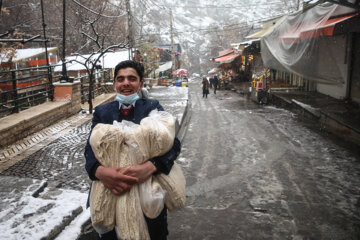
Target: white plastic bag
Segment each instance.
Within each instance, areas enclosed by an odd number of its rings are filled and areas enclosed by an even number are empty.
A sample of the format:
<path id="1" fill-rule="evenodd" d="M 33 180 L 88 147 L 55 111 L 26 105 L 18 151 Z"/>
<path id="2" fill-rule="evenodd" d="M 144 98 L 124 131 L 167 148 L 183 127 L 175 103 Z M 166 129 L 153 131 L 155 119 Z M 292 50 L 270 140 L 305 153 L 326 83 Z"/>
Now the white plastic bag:
<path id="1" fill-rule="evenodd" d="M 153 180 L 152 176 L 150 178 L 141 184 L 139 186 L 139 195 L 141 207 L 143 211 L 143 212 L 148 218 L 153 219 L 159 216 L 164 207 L 164 200 L 166 191 L 164 190 L 163 189 L 157 181 L 153 181 Z"/>

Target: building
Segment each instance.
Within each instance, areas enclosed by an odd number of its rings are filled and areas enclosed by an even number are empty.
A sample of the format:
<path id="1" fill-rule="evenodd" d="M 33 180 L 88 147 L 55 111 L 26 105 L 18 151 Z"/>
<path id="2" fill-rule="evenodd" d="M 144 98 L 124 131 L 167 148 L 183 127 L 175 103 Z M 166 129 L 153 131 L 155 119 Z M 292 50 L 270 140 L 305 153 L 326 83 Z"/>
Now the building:
<path id="1" fill-rule="evenodd" d="M 271 86 L 282 85 L 295 86 L 307 91 L 316 91 L 338 99 L 350 99 L 356 102 L 360 103 L 360 69 L 355 66 L 360 66 L 360 17 L 359 13 L 356 9 L 335 4 L 325 3 L 316 6 L 303 12 L 299 12 L 285 16 L 276 23 L 271 31 L 261 37 L 261 54 L 264 66 L 271 69 Z"/>

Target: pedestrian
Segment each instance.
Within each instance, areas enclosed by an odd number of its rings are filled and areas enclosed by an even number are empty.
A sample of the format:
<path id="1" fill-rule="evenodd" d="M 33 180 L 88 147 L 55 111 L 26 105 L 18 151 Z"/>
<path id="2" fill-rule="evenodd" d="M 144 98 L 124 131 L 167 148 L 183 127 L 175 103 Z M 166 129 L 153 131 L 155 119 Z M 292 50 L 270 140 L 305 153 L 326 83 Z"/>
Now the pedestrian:
<path id="1" fill-rule="evenodd" d="M 115 67 L 113 87 L 116 92 L 116 100 L 103 105 L 97 106 L 93 116 L 91 130 L 99 123 L 112 124 L 114 120 L 120 122 L 123 120 L 131 121 L 137 124 L 153 110 L 156 109 L 160 111 L 164 110 L 157 100 L 139 97 L 138 92 L 142 89 L 144 82 L 144 68 L 141 63 L 130 60 L 121 62 Z M 149 160 L 142 164 L 132 166 L 123 172 L 118 168 L 105 167 L 101 165 L 95 156 L 88 139 L 85 149 L 85 153 L 86 163 L 85 167 L 89 176 L 92 181 L 100 181 L 114 194 L 118 196 L 127 191 L 135 184 L 143 182 L 154 174 L 163 173 L 168 175 L 181 149 L 181 143 L 176 136 L 172 148 L 165 154 Z M 149 234 L 151 239 L 167 239 L 168 232 L 167 225 L 167 209 L 165 205 L 159 216 L 154 219 L 149 219 L 144 215 L 147 225 Z M 112 231 L 99 235 L 99 239 L 118 239 L 114 228 Z M 90 205 L 88 200 L 87 206 Z"/>
<path id="2" fill-rule="evenodd" d="M 214 88 L 213 87 L 213 77 L 211 76 L 209 80 L 210 84 L 210 89 Z"/>
<path id="3" fill-rule="evenodd" d="M 209 81 L 208 81 L 206 76 L 204 76 L 202 82 L 202 84 L 203 98 L 205 98 L 203 97 L 207 98 L 207 96 L 209 93 Z"/>
<path id="4" fill-rule="evenodd" d="M 214 90 L 214 94 L 216 94 L 216 91 L 219 84 L 219 80 L 217 76 L 218 75 L 215 75 L 213 80 Z"/>

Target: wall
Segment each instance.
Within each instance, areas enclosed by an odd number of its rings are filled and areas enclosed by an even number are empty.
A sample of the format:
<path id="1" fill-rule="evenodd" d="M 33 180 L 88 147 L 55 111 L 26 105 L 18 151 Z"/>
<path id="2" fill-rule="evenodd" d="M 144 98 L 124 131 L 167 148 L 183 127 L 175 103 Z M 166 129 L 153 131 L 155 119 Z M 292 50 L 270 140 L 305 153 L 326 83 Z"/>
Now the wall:
<path id="1" fill-rule="evenodd" d="M 337 68 L 341 75 L 341 79 L 338 79 L 339 83 L 335 84 L 321 83 L 317 83 L 316 90 L 319 92 L 337 99 L 342 99 L 346 98 L 347 92 L 346 93 L 347 87 L 347 66 L 346 43 L 347 40 L 346 35 L 337 35 L 339 36 L 334 36 L 326 38 L 322 38 L 319 42 L 319 53 L 325 52 L 329 54 L 323 55 L 324 57 L 320 59 L 321 63 L 318 67 L 320 71 L 332 71 L 327 67 L 331 64 L 327 64 L 328 61 L 335 61 Z"/>
<path id="2" fill-rule="evenodd" d="M 360 103 L 360 52 L 360 33 L 355 33 L 354 36 L 353 41 L 352 56 L 353 58 L 351 72 L 351 77 L 350 96 L 351 100 L 355 102 Z"/>
<path id="3" fill-rule="evenodd" d="M 80 82 L 75 82 L 71 83 L 54 84 L 55 90 L 58 94 L 65 93 L 66 96 L 59 96 L 61 95 L 54 96 L 54 102 L 47 102 L 30 108 L 19 113 L 13 114 L 0 119 L 0 147 L 5 147 L 23 138 L 55 123 L 60 120 L 67 118 L 77 113 L 81 110 Z M 64 88 L 71 88 L 64 91 L 58 91 L 57 87 Z"/>

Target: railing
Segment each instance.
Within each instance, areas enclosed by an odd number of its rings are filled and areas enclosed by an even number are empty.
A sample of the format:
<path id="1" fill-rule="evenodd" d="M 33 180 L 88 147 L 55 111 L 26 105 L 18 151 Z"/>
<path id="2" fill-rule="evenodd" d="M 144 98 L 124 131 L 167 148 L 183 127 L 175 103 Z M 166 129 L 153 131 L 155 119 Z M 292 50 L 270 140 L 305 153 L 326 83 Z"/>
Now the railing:
<path id="1" fill-rule="evenodd" d="M 53 99 L 53 83 L 60 81 L 61 73 L 54 75 L 52 74 L 54 66 L 50 66 L 50 70 L 46 65 L 42 67 L 35 67 L 5 71 L 0 71 L 0 118 L 4 117 L 13 113 L 17 113 L 21 111 Z M 104 85 L 105 82 L 111 82 L 110 75 L 111 69 L 106 70 L 99 70 L 95 75 L 95 82 L 93 91 L 91 95 L 92 99 L 101 94 L 109 91 Z M 81 103 L 88 102 L 89 78 L 87 75 L 74 79 L 76 80 L 80 80 L 81 86 Z"/>
<path id="2" fill-rule="evenodd" d="M 28 108 L 45 102 L 49 99 L 53 99 L 53 87 L 52 83 L 57 80 L 57 76 L 53 76 L 46 65 L 43 67 L 36 67 L 19 69 L 0 72 L 0 117 L 3 117 L 13 113 L 17 113 Z"/>
<path id="3" fill-rule="evenodd" d="M 108 83 L 112 82 L 111 75 L 110 77 L 111 69 L 104 69 L 106 70 L 102 70 L 95 74 L 94 78 L 95 76 L 94 88 L 92 92 L 91 98 L 93 99 L 101 94 L 109 92 L 108 88 L 106 87 L 106 83 Z M 81 102 L 82 104 L 88 101 L 89 95 L 89 83 L 88 79 L 89 79 L 88 75 L 85 75 L 75 79 L 79 80 L 81 85 Z"/>

